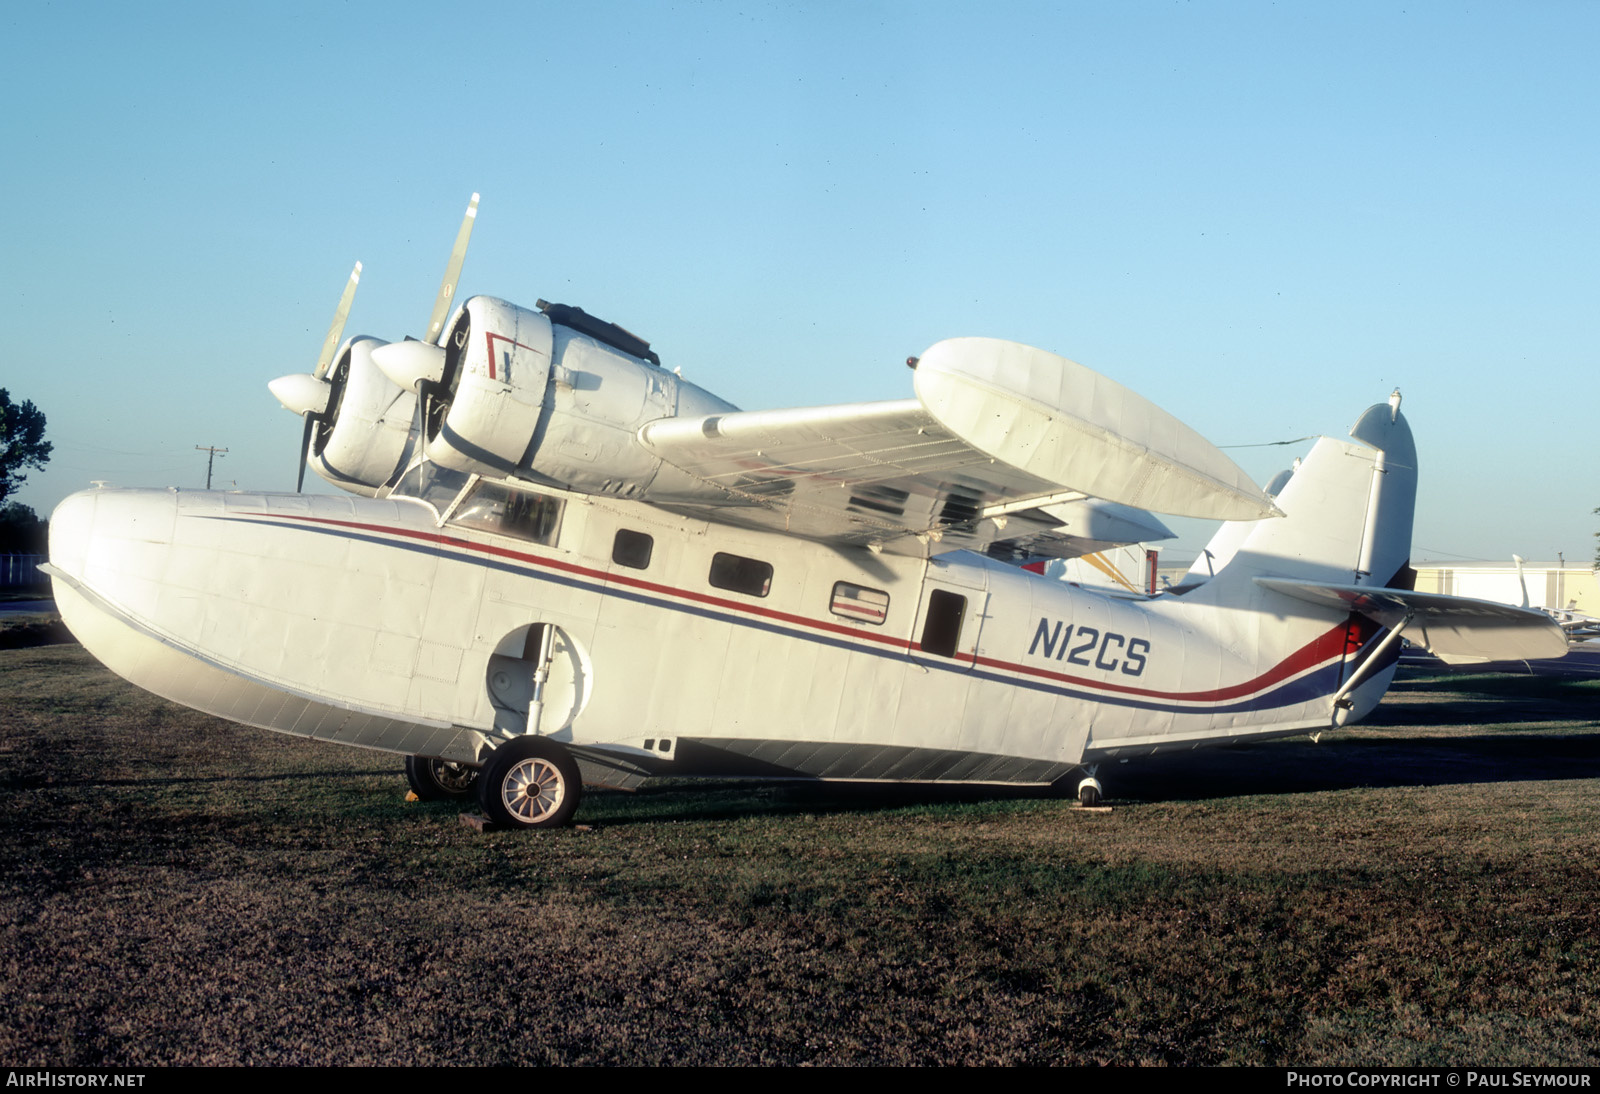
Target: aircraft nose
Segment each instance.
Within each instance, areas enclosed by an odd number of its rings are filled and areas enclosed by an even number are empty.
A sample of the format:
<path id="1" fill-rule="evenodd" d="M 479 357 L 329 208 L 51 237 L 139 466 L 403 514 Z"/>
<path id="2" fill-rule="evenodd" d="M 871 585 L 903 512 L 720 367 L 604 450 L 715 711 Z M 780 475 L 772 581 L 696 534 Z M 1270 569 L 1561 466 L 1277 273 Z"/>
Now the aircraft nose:
<path id="1" fill-rule="evenodd" d="M 50 516 L 48 553 L 51 565 L 69 576 L 81 578 L 95 510 L 94 496 L 97 491 L 82 491 L 68 497 L 58 504 Z"/>
<path id="2" fill-rule="evenodd" d="M 142 572 L 150 560 L 144 557 L 152 546 L 164 547 L 172 541 L 176 515 L 175 493 L 164 490 L 93 489 L 72 495 L 61 502 L 50 516 L 49 549 L 51 565 L 78 582 L 101 588 L 118 583 L 118 577 Z"/>

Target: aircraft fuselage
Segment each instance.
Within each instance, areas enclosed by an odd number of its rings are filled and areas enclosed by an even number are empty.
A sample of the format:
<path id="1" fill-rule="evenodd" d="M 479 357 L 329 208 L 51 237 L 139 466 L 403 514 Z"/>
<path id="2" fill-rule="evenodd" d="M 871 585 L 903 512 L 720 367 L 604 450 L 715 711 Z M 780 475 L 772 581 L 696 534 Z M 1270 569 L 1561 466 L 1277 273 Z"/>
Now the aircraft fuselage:
<path id="1" fill-rule="evenodd" d="M 1053 581 L 965 551 L 927 559 L 838 546 L 676 516 L 640 503 L 486 481 L 439 511 L 422 499 L 97 489 L 63 502 L 52 523 L 57 594 L 66 622 L 94 654 L 140 687 L 231 720 L 329 741 L 477 764 L 501 741 L 530 732 L 565 743 L 583 765 L 585 782 L 627 786 L 651 774 L 735 774 L 874 780 L 1047 784 L 1099 758 L 1329 726 L 1330 698 L 1373 630 L 1355 634 L 1343 613 L 1300 607 L 1265 640 L 1258 612 L 1206 610 L 1177 597 L 1125 600 Z M 1385 670 L 1357 690 L 1355 717 L 1375 704 L 1389 678 Z"/>

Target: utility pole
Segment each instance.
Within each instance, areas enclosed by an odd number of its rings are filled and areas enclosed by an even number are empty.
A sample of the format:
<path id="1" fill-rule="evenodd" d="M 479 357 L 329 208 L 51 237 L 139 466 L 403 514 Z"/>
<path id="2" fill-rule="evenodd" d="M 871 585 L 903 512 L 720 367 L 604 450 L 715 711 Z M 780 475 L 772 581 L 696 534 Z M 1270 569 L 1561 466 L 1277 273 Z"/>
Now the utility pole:
<path id="1" fill-rule="evenodd" d="M 228 453 L 228 448 L 220 448 L 213 446 L 197 446 L 195 450 L 208 452 L 208 461 L 206 487 L 207 491 L 211 490 L 212 472 L 215 458 L 219 455 L 224 455 Z"/>

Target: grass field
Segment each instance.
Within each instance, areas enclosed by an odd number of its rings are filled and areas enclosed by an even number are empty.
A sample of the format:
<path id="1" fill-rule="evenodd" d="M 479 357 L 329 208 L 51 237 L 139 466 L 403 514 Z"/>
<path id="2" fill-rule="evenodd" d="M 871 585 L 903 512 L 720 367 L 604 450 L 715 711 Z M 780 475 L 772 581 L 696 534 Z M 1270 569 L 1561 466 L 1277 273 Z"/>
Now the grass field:
<path id="1" fill-rule="evenodd" d="M 1115 811 L 1085 814 L 1066 799 L 938 797 L 726 784 L 587 796 L 578 816 L 591 830 L 476 835 L 446 806 L 406 804 L 397 757 L 305 743 L 222 723 L 132 690 L 73 645 L 0 651 L 0 1059 L 10 1066 L 277 1063 L 755 1063 L 1594 1064 L 1600 1057 L 1596 864 L 1600 859 L 1600 685 L 1474 676 L 1399 684 L 1373 724 L 1345 732 L 1101 769 Z"/>

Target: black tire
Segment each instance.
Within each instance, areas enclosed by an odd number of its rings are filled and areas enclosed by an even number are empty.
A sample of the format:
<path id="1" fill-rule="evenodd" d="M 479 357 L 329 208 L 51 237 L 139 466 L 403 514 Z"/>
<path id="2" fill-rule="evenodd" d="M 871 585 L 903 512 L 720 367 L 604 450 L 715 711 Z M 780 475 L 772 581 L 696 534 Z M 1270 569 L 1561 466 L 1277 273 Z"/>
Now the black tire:
<path id="1" fill-rule="evenodd" d="M 534 829 L 559 827 L 568 824 L 578 805 L 582 791 L 580 772 L 575 761 L 563 746 L 544 737 L 519 737 L 502 745 L 493 752 L 481 772 L 477 785 L 478 799 L 489 819 L 498 825 L 511 828 Z"/>
<path id="2" fill-rule="evenodd" d="M 425 801 L 466 801 L 475 796 L 479 769 L 463 764 L 432 757 L 407 756 L 404 765 L 409 786 L 418 799 Z"/>
<path id="3" fill-rule="evenodd" d="M 1078 795 L 1080 804 L 1085 807 L 1095 807 L 1099 805 L 1102 799 L 1100 790 L 1091 784 L 1084 784 L 1079 787 Z"/>

